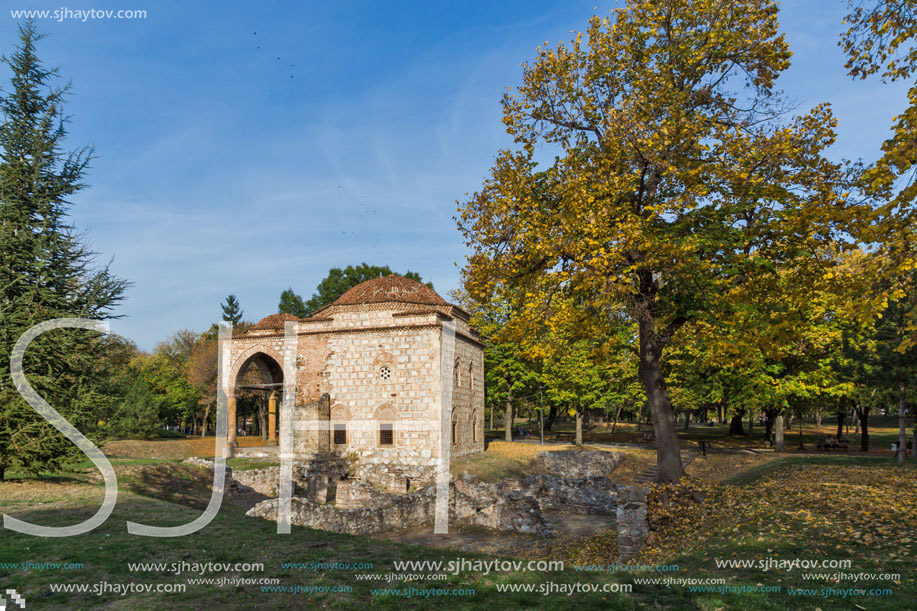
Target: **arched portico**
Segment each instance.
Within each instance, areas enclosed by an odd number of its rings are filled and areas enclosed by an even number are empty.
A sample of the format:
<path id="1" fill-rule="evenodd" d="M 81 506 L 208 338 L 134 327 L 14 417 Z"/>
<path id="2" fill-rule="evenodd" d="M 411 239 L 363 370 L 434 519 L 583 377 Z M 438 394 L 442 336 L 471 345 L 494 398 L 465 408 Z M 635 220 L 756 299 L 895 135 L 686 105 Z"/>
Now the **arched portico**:
<path id="1" fill-rule="evenodd" d="M 257 344 L 252 346 L 236 358 L 229 371 L 228 410 L 229 426 L 227 444 L 230 449 L 237 447 L 237 427 L 236 404 L 239 394 L 245 390 L 262 392 L 267 398 L 268 432 L 267 444 L 276 445 L 277 415 L 277 408 L 283 387 L 284 375 L 281 358 L 277 351 L 268 345 Z M 250 375 L 247 381 L 246 379 L 251 367 L 255 367 L 258 374 L 255 379 L 260 378 L 260 383 L 253 382 Z"/>

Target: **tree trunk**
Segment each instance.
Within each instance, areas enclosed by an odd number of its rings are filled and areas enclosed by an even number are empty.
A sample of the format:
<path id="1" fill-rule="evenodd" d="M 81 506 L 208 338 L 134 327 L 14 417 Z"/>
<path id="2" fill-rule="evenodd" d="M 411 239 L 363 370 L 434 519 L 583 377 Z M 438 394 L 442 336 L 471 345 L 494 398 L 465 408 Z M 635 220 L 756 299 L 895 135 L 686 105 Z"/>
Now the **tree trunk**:
<path id="1" fill-rule="evenodd" d="M 646 394 L 647 401 L 652 417 L 657 455 L 657 481 L 661 483 L 674 483 L 679 481 L 685 474 L 681 461 L 679 444 L 675 426 L 673 409 L 666 388 L 661 362 L 663 343 L 656 333 L 654 327 L 654 321 L 648 316 L 639 316 L 640 338 L 640 359 L 638 372 Z"/>
<path id="2" fill-rule="evenodd" d="M 854 435 L 859 434 L 860 430 L 860 423 L 858 415 L 854 414 L 853 416 L 855 427 Z"/>
<path id="3" fill-rule="evenodd" d="M 775 441 L 774 446 L 775 452 L 785 452 L 784 431 L 784 418 L 781 412 L 776 416 L 775 423 Z"/>
<path id="4" fill-rule="evenodd" d="M 774 428 L 776 417 L 780 414 L 780 410 L 772 407 L 764 410 L 765 418 L 765 441 L 773 447 L 774 442 L 773 438 Z"/>
<path id="5" fill-rule="evenodd" d="M 906 407 L 906 382 L 902 379 L 899 383 L 899 417 L 899 434 L 898 457 L 898 464 L 903 466 L 907 450 L 906 419 L 905 413 Z"/>
<path id="6" fill-rule="evenodd" d="M 754 415 L 753 411 L 752 409 L 749 413 L 749 435 L 751 435 L 753 431 Z"/>
<path id="7" fill-rule="evenodd" d="M 724 407 L 721 401 L 717 406 L 718 424 L 722 425 L 725 421 L 725 412 Z"/>
<path id="8" fill-rule="evenodd" d="M 512 420 L 513 416 L 511 398 L 511 391 L 508 388 L 505 411 L 505 442 L 512 442 Z"/>
<path id="9" fill-rule="evenodd" d="M 868 426 L 869 408 L 864 408 L 861 410 L 857 409 L 858 420 L 859 420 L 861 427 L 861 446 L 860 450 L 864 452 L 869 452 L 869 439 Z"/>
<path id="10" fill-rule="evenodd" d="M 843 428 L 846 417 L 846 412 L 839 411 L 837 415 L 837 427 L 836 438 L 840 440 L 843 436 Z"/>
<path id="11" fill-rule="evenodd" d="M 686 411 L 685 413 L 684 426 L 684 431 L 688 431 L 689 430 L 690 422 L 690 411 Z"/>
<path id="12" fill-rule="evenodd" d="M 576 432 L 575 445 L 579 446 L 583 446 L 583 416 L 580 410 L 578 408 L 575 413 Z"/>
<path id="13" fill-rule="evenodd" d="M 743 425 L 742 416 L 739 414 L 734 414 L 731 419 L 730 423 L 729 436 L 743 436 L 746 434 L 744 430 Z"/>
<path id="14" fill-rule="evenodd" d="M 0 481 L 4 480 L 6 466 L 4 465 L 0 465 Z"/>
<path id="15" fill-rule="evenodd" d="M 618 409 L 617 409 L 612 427 L 612 434 L 614 434 L 616 426 L 622 407 L 623 406 L 619 405 Z"/>
<path id="16" fill-rule="evenodd" d="M 545 423 L 545 430 L 551 433 L 552 428 L 557 416 L 557 409 L 556 405 L 552 405 L 549 410 L 548 418 Z"/>
<path id="17" fill-rule="evenodd" d="M 817 408 L 815 413 L 816 419 L 816 425 L 819 429 L 822 425 L 822 420 L 823 412 L 822 408 Z M 840 439 L 841 435 L 840 425 L 841 427 L 843 420 L 839 420 L 839 429 L 837 437 Z"/>
<path id="18" fill-rule="evenodd" d="M 201 425 L 201 438 L 206 437 L 207 431 L 207 423 L 209 416 L 211 405 L 208 403 L 205 409 L 204 416 Z"/>
<path id="19" fill-rule="evenodd" d="M 490 413 L 490 430 L 493 430 L 494 426 L 494 411 L 495 411 L 493 406 L 491 406 Z"/>

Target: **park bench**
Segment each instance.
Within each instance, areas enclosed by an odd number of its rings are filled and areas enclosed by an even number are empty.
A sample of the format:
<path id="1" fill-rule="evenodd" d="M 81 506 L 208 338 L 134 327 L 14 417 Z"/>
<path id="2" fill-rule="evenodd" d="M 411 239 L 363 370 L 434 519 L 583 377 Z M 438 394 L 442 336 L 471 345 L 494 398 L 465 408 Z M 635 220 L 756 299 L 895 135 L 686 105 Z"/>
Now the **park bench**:
<path id="1" fill-rule="evenodd" d="M 848 444 L 843 442 L 839 442 L 837 446 L 833 446 L 823 441 L 816 443 L 816 449 L 820 451 L 839 451 L 843 450 L 845 453 L 848 449 Z"/>

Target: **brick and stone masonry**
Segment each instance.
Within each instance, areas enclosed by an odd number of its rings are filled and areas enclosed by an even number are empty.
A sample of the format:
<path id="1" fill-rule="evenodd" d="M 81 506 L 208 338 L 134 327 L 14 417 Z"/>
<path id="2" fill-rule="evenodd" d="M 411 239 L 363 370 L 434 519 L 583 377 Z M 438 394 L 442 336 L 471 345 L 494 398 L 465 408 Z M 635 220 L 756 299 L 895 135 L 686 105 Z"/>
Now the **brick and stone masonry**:
<path id="1" fill-rule="evenodd" d="M 245 389 L 242 380 L 250 367 L 256 367 L 262 383 L 249 389 L 269 394 L 269 440 L 274 443 L 279 422 L 277 406 L 284 376 L 296 375 L 294 447 L 296 461 L 324 454 L 352 457 L 357 476 L 399 491 L 431 483 L 440 452 L 440 434 L 448 435 L 452 459 L 484 450 L 484 363 L 482 346 L 463 309 L 449 303 L 424 284 L 393 274 L 363 282 L 304 320 L 288 314 L 273 314 L 231 339 L 229 375 L 230 447 L 235 446 L 235 397 Z M 296 324 L 296 371 L 283 371 L 284 322 Z M 455 327 L 454 361 L 448 369 L 442 366 L 443 321 L 452 321 Z M 452 401 L 444 420 L 441 399 L 446 384 L 451 385 Z M 451 369 L 452 377 L 444 381 L 442 371 Z M 451 424 L 444 432 L 443 420 Z"/>

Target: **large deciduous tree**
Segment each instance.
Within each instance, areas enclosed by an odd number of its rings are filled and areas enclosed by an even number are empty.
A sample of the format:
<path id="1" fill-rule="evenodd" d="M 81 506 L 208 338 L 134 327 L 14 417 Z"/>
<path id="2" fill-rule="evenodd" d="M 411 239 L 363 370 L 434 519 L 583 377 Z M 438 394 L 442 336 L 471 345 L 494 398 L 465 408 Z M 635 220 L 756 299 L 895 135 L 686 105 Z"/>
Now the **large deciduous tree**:
<path id="1" fill-rule="evenodd" d="M 387 266 L 370 265 L 365 262 L 357 266 L 349 265 L 345 268 L 331 268 L 328 274 L 317 286 L 312 296 L 306 303 L 306 308 L 310 314 L 323 307 L 332 303 L 345 292 L 354 286 L 368 280 L 392 274 L 392 270 Z M 419 273 L 408 271 L 401 275 L 407 278 L 423 282 Z M 427 281 L 426 285 L 433 289 L 432 283 Z"/>
<path id="2" fill-rule="evenodd" d="M 878 246 L 875 255 L 886 294 L 892 301 L 906 298 L 902 288 L 907 285 L 906 277 L 917 267 L 917 180 L 917 96 L 917 83 L 912 83 L 907 94 L 907 108 L 893 118 L 892 135 L 882 143 L 882 154 L 861 176 L 861 185 L 864 191 L 881 202 L 869 239 Z M 850 11 L 845 20 L 849 27 L 840 40 L 848 59 L 846 66 L 851 77 L 863 79 L 878 75 L 883 82 L 911 81 L 917 72 L 917 0 L 849 0 Z M 905 326 L 907 333 L 899 347 L 902 352 L 917 344 L 917 309 L 901 313 L 906 317 Z"/>
<path id="3" fill-rule="evenodd" d="M 792 270 L 796 280 L 788 290 L 804 292 L 830 281 L 832 259 L 818 254 L 854 245 L 849 228 L 864 212 L 847 200 L 845 167 L 825 160 L 821 153 L 834 142 L 834 120 L 828 107 L 820 106 L 801 116 L 787 117 L 787 104 L 774 87 L 776 77 L 789 65 L 790 51 L 777 23 L 777 4 L 771 0 L 631 0 L 610 18 L 593 17 L 586 32 L 553 48 L 540 49 L 535 60 L 524 66 L 522 84 L 503 98 L 503 121 L 518 146 L 501 152 L 484 187 L 461 206 L 459 224 L 473 252 L 465 270 L 465 287 L 475 299 L 484 301 L 499 283 L 516 286 L 520 309 L 533 322 L 551 309 L 545 304 L 570 291 L 591 296 L 584 306 L 599 312 L 625 306 L 639 329 L 639 373 L 653 418 L 660 482 L 676 481 L 684 474 L 663 366 L 666 347 L 689 320 L 716 319 L 741 303 L 744 284 L 768 281 L 781 270 Z M 555 158 L 540 163 L 546 152 Z"/>
<path id="4" fill-rule="evenodd" d="M 278 309 L 278 313 L 287 313 L 302 318 L 308 316 L 309 311 L 302 297 L 294 292 L 291 287 L 281 293 Z"/>

